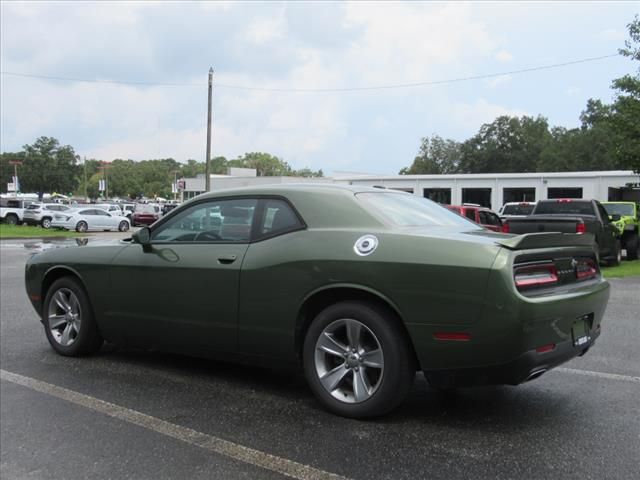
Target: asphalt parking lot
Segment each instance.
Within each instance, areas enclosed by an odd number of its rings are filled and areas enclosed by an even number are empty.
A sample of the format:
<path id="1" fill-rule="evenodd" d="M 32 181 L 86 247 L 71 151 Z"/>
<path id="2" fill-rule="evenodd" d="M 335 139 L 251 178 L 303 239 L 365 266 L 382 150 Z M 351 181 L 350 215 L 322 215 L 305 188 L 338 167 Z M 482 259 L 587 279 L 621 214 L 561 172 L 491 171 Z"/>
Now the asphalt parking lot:
<path id="1" fill-rule="evenodd" d="M 384 418 L 364 422 L 339 418 L 319 409 L 301 374 L 267 370 L 170 355 L 104 348 L 98 355 L 86 358 L 67 358 L 56 355 L 49 346 L 36 315 L 24 293 L 23 266 L 30 254 L 56 245 L 37 241 L 0 241 L 0 379 L 0 475 L 3 479 L 88 478 L 103 479 L 226 478 L 338 478 L 368 479 L 547 478 L 637 479 L 640 461 L 640 278 L 614 279 L 602 335 L 589 354 L 520 387 L 492 387 L 462 390 L 451 397 L 429 388 L 421 376 L 417 376 L 412 393 L 398 411 Z M 95 236 L 118 237 L 122 233 Z"/>

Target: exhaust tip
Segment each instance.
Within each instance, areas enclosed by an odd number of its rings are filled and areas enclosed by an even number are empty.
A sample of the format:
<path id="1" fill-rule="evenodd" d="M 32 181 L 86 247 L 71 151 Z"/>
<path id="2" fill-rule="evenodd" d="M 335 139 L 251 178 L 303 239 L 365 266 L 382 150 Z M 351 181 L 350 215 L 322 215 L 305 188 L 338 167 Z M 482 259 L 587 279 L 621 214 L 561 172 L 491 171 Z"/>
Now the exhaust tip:
<path id="1" fill-rule="evenodd" d="M 529 374 L 529 375 L 525 380 L 525 382 L 527 382 L 538 378 L 544 374 L 547 370 L 548 369 L 539 369 L 541 370 L 537 370 Z"/>

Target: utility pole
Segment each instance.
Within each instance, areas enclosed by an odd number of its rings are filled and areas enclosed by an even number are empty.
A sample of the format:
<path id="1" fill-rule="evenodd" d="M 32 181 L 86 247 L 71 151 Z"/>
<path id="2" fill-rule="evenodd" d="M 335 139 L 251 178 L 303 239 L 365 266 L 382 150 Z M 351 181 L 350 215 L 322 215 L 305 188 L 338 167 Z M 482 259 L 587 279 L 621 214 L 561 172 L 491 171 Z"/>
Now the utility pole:
<path id="1" fill-rule="evenodd" d="M 210 191 L 210 164 L 211 142 L 211 132 L 212 110 L 212 92 L 213 70 L 211 67 L 208 74 L 208 104 L 207 127 L 207 140 L 206 149 L 205 172 L 205 191 L 208 192 Z"/>

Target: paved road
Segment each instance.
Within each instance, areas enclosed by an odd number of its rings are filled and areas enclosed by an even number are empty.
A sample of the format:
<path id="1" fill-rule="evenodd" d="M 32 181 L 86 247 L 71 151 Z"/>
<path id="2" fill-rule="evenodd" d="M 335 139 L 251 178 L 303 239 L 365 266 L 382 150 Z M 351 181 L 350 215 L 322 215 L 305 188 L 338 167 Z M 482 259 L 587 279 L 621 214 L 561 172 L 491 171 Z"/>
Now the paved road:
<path id="1" fill-rule="evenodd" d="M 396 413 L 375 421 L 355 421 L 332 416 L 319 408 L 300 375 L 161 354 L 103 349 L 100 354 L 81 360 L 54 355 L 25 295 L 22 274 L 26 257 L 44 247 L 34 242 L 0 241 L 0 362 L 2 377 L 0 393 L 0 475 L 3 479 L 86 478 L 104 479 L 225 478 L 329 478 L 328 473 L 356 479 L 558 478 L 631 479 L 640 471 L 640 279 L 615 280 L 602 336 L 592 351 L 531 383 L 517 387 L 496 387 L 464 390 L 450 398 L 430 389 L 419 375 L 410 396 Z"/>

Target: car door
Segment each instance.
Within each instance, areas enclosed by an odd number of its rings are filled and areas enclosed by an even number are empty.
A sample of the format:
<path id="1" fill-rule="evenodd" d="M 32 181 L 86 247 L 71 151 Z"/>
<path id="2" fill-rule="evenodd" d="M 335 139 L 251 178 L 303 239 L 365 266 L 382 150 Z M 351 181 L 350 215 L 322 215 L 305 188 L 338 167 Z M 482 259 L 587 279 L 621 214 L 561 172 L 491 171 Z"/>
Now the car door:
<path id="1" fill-rule="evenodd" d="M 135 345 L 203 355 L 208 355 L 215 351 L 235 351 L 237 342 L 238 291 L 241 266 L 251 238 L 251 230 L 257 200 L 249 198 L 205 199 L 192 205 L 151 229 L 149 245 L 132 244 L 124 248 L 111 265 L 111 282 L 114 300 L 112 309 L 106 313 L 108 320 L 122 335 L 125 341 Z"/>
<path id="2" fill-rule="evenodd" d="M 256 222 L 254 239 L 248 249 L 242 267 L 242 274 L 240 280 L 240 289 L 238 323 L 238 348 L 241 353 L 255 356 L 276 357 L 286 357 L 291 353 L 294 331 L 292 320 L 298 315 L 295 287 L 298 283 L 297 278 L 303 280 L 302 285 L 313 273 L 301 268 L 292 261 L 291 251 L 308 248 L 304 234 L 305 225 L 303 220 L 290 203 L 282 198 L 262 198 Z"/>
<path id="3" fill-rule="evenodd" d="M 79 217 L 77 224 L 81 221 L 86 222 L 89 230 L 94 230 L 99 228 L 98 223 L 99 225 L 99 220 L 97 220 L 97 209 L 86 209 L 79 212 Z"/>
<path id="4" fill-rule="evenodd" d="M 600 246 L 601 249 L 604 248 L 608 254 L 615 254 L 617 240 L 619 233 L 614 224 L 610 221 L 607 213 L 603 206 L 598 202 L 594 202 L 598 213 L 601 218 L 602 226 L 602 233 L 599 239 L 596 235 L 596 240 Z"/>

